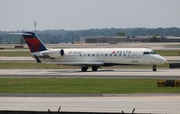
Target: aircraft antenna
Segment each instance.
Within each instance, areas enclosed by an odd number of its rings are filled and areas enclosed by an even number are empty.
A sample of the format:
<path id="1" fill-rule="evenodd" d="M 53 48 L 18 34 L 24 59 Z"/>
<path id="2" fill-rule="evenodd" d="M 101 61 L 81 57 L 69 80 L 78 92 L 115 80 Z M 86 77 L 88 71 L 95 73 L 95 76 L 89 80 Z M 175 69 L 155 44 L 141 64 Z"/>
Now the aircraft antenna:
<path id="1" fill-rule="evenodd" d="M 34 32 L 36 32 L 36 21 L 34 21 Z"/>

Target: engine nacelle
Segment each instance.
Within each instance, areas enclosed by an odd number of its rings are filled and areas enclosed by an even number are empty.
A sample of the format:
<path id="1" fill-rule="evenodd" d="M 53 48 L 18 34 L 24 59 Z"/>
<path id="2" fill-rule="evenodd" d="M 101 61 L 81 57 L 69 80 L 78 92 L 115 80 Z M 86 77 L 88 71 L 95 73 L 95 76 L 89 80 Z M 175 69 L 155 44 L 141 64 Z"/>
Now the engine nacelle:
<path id="1" fill-rule="evenodd" d="M 46 58 L 58 58 L 64 56 L 64 50 L 63 49 L 59 50 L 51 49 L 53 50 L 49 50 L 42 52 L 43 57 Z"/>

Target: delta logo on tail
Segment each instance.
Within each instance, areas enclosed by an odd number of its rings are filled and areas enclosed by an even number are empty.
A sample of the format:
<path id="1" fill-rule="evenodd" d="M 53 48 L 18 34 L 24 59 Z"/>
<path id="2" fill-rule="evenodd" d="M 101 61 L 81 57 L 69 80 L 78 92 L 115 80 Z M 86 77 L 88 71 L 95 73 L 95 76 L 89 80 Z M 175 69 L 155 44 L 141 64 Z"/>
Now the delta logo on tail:
<path id="1" fill-rule="evenodd" d="M 31 52 L 35 52 L 47 50 L 46 48 L 40 40 L 39 38 L 38 40 L 38 38 L 34 33 L 30 32 L 25 32 L 25 34 L 23 34 L 23 36 Z"/>

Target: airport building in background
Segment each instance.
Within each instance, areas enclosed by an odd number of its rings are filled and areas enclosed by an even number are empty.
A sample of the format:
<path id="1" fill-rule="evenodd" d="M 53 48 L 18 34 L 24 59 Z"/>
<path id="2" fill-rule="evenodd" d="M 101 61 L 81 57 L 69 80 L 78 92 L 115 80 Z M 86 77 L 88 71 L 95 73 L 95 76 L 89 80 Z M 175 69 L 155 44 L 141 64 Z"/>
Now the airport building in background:
<path id="1" fill-rule="evenodd" d="M 122 43 L 134 43 L 147 42 L 145 43 L 150 42 L 150 38 L 154 37 L 152 36 L 116 36 L 112 37 L 84 37 L 80 38 L 85 40 L 85 43 L 107 43 L 111 44 Z M 168 36 L 157 36 L 157 38 L 158 38 L 160 42 L 180 42 L 180 37 Z"/>

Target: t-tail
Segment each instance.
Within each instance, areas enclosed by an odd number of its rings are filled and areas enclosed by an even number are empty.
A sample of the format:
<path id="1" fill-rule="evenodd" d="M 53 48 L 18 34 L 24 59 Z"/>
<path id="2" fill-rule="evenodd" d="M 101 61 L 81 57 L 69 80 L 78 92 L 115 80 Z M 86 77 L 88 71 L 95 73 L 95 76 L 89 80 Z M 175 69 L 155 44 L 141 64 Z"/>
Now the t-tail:
<path id="1" fill-rule="evenodd" d="M 31 32 L 25 32 L 21 35 L 25 38 L 24 39 L 26 42 L 31 52 L 32 54 L 33 52 L 32 56 L 34 56 L 35 60 L 36 58 L 37 63 L 41 63 L 41 62 L 37 55 L 36 54 L 42 51 L 48 50 L 47 49 L 42 42 L 35 33 Z"/>
<path id="2" fill-rule="evenodd" d="M 42 42 L 35 33 L 31 32 L 24 32 L 22 35 L 24 38 L 32 54 L 32 52 L 38 52 L 47 50 L 47 49 Z"/>

